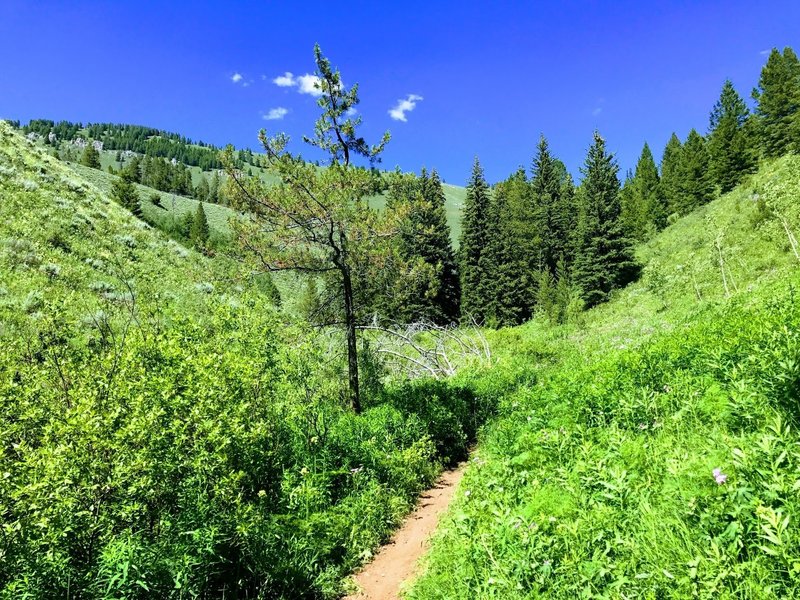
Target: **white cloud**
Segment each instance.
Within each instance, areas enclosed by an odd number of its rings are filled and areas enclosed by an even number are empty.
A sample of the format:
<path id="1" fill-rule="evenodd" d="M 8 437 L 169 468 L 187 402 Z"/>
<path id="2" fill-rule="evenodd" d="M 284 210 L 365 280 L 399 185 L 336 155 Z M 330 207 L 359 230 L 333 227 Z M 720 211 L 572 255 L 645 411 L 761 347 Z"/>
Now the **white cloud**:
<path id="1" fill-rule="evenodd" d="M 276 77 L 273 81 L 273 83 L 280 87 L 292 87 L 296 85 L 296 80 L 291 72 L 286 72 L 284 75 Z"/>
<path id="2" fill-rule="evenodd" d="M 239 82 L 243 79 L 243 75 L 237 72 L 238 73 L 234 73 L 230 80 L 234 83 L 238 83 Z"/>
<path id="3" fill-rule="evenodd" d="M 322 95 L 322 90 L 317 86 L 321 79 L 315 75 L 307 74 L 296 78 L 299 93 L 312 95 L 317 97 Z"/>
<path id="4" fill-rule="evenodd" d="M 345 114 L 349 117 L 355 116 L 358 112 L 358 110 L 352 107 L 348 109 Z"/>
<path id="5" fill-rule="evenodd" d="M 272 80 L 275 85 L 286 88 L 292 87 L 296 88 L 299 93 L 318 97 L 322 95 L 322 90 L 316 86 L 321 81 L 318 76 L 310 74 L 295 76 L 290 72 L 286 72 L 282 75 L 277 77 Z"/>
<path id="6" fill-rule="evenodd" d="M 281 107 L 271 108 L 266 114 L 261 115 L 264 120 L 282 120 L 289 112 L 287 108 Z"/>
<path id="7" fill-rule="evenodd" d="M 406 99 L 400 99 L 395 107 L 389 110 L 388 112 L 391 118 L 398 121 L 407 122 L 406 113 L 412 111 L 416 106 L 417 102 L 423 100 L 423 97 L 415 94 L 409 94 Z"/>
<path id="8" fill-rule="evenodd" d="M 767 49 L 763 50 L 762 50 L 758 53 L 762 56 L 768 56 L 771 52 L 771 50 Z"/>
<path id="9" fill-rule="evenodd" d="M 597 116 L 601 114 L 603 109 L 601 108 L 603 107 L 597 107 L 592 110 L 592 114 L 593 116 Z"/>

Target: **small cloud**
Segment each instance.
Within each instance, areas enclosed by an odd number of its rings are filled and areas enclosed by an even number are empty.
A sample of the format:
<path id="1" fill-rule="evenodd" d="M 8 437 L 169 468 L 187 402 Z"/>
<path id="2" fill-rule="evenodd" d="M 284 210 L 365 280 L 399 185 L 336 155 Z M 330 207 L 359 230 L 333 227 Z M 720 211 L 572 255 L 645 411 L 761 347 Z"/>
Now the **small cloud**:
<path id="1" fill-rule="evenodd" d="M 234 83 L 238 83 L 243 79 L 243 75 L 237 72 L 238 73 L 234 73 L 230 80 Z"/>
<path id="2" fill-rule="evenodd" d="M 597 107 L 592 110 L 592 115 L 595 116 L 599 116 L 602 112 L 603 111 L 602 107 Z"/>
<path id="3" fill-rule="evenodd" d="M 354 116 L 358 113 L 357 109 L 356 109 L 352 107 L 348 109 L 345 114 L 350 117 Z"/>
<path id="4" fill-rule="evenodd" d="M 320 78 L 314 75 L 307 74 L 296 78 L 299 93 L 304 94 L 308 94 L 314 96 L 322 96 L 322 91 L 319 86 Z"/>
<path id="5" fill-rule="evenodd" d="M 417 102 L 423 100 L 423 97 L 415 94 L 409 94 L 406 99 L 400 99 L 395 107 L 389 110 L 388 112 L 391 118 L 395 120 L 405 122 L 407 121 L 406 114 L 408 112 L 413 111 L 416 106 Z"/>
<path id="6" fill-rule="evenodd" d="M 289 112 L 287 108 L 281 107 L 271 108 L 266 114 L 261 115 L 264 120 L 282 120 Z"/>
<path id="7" fill-rule="evenodd" d="M 758 53 L 762 56 L 767 56 L 770 54 L 771 50 L 767 49 L 763 50 L 762 50 Z"/>
<path id="8" fill-rule="evenodd" d="M 274 84 L 280 87 L 292 87 L 296 85 L 296 80 L 291 72 L 287 72 L 283 75 L 279 76 L 272 80 Z"/>

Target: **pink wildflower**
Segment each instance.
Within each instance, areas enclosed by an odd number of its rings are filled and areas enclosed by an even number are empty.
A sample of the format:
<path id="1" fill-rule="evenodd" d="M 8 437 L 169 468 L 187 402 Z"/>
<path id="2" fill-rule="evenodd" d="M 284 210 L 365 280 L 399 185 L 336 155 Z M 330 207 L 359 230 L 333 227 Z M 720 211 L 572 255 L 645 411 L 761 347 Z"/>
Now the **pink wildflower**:
<path id="1" fill-rule="evenodd" d="M 715 482 L 719 485 L 726 483 L 728 475 L 722 472 L 720 468 L 715 468 L 712 472 Z"/>

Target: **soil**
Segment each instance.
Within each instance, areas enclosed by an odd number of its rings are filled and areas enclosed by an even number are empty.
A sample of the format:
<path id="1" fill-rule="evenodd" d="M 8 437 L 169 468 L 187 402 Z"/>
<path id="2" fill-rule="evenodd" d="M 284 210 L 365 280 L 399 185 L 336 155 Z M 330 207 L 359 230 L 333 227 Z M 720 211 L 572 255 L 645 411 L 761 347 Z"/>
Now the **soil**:
<path id="1" fill-rule="evenodd" d="M 449 505 L 465 471 L 466 463 L 462 463 L 455 468 L 443 473 L 432 488 L 422 493 L 415 511 L 411 513 L 389 542 L 380 549 L 373 560 L 353 577 L 360 591 L 348 596 L 343 600 L 399 600 L 403 584 L 409 582 L 415 576 L 418 561 L 428 550 L 430 536 L 437 526 L 439 518 Z"/>

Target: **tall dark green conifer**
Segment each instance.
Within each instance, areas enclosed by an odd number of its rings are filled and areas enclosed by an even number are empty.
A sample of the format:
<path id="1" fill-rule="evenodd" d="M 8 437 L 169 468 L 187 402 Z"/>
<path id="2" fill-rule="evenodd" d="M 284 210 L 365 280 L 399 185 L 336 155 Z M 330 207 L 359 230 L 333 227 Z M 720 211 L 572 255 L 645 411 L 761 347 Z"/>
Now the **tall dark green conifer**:
<path id="1" fill-rule="evenodd" d="M 579 226 L 577 254 L 574 270 L 574 280 L 581 290 L 586 306 L 592 306 L 606 300 L 611 290 L 625 285 L 634 279 L 638 273 L 638 267 L 635 263 L 631 241 L 625 236 L 620 216 L 618 167 L 611 154 L 607 153 L 605 140 L 595 131 L 593 144 L 590 148 L 582 172 L 584 176 L 581 193 L 582 202 Z"/>
<path id="2" fill-rule="evenodd" d="M 723 193 L 730 191 L 740 182 L 744 175 L 753 171 L 756 163 L 756 158 L 747 127 L 749 112 L 743 100 L 736 91 L 731 81 L 726 79 L 721 94 L 711 113 L 708 143 L 711 172 L 715 182 Z"/>
<path id="3" fill-rule="evenodd" d="M 651 151 L 647 143 L 645 143 L 633 177 L 630 181 L 626 180 L 626 185 L 621 202 L 623 212 L 622 217 L 628 234 L 635 239 L 641 241 L 646 240 L 666 225 L 667 209 L 665 197 L 661 187 L 660 177 Z"/>
<path id="4" fill-rule="evenodd" d="M 562 176 L 557 161 L 550 153 L 546 139 L 541 135 L 538 145 L 536 155 L 533 161 L 531 185 L 534 205 L 534 229 L 539 238 L 538 261 L 537 268 L 545 269 L 554 275 L 559 259 L 567 253 L 569 230 L 569 214 L 570 208 L 562 197 Z"/>
<path id="5" fill-rule="evenodd" d="M 92 142 L 87 142 L 80 159 L 80 164 L 89 167 L 97 169 L 101 169 L 100 155 L 98 151 L 94 146 Z"/>
<path id="6" fill-rule="evenodd" d="M 422 178 L 422 194 L 431 211 L 423 218 L 426 241 L 425 260 L 436 266 L 438 277 L 438 288 L 433 302 L 435 310 L 432 319 L 441 323 L 451 323 L 458 320 L 460 313 L 460 288 L 458 270 L 454 251 L 451 243 L 450 228 L 447 222 L 446 199 L 441 180 L 437 171 L 433 170 L 428 178 Z"/>
<path id="7" fill-rule="evenodd" d="M 140 199 L 134 183 L 127 174 L 123 171 L 122 175 L 118 177 L 112 182 L 111 195 L 119 204 L 128 209 L 131 213 L 140 218 L 143 216 L 140 204 Z"/>
<path id="8" fill-rule="evenodd" d="M 668 216 L 674 213 L 678 213 L 681 202 L 681 168 L 683 147 L 677 135 L 673 132 L 664 150 L 661 163 L 661 187 L 667 209 Z"/>
<path id="9" fill-rule="evenodd" d="M 419 179 L 411 174 L 394 174 L 389 185 L 388 206 L 406 213 L 398 240 L 400 257 L 414 268 L 413 262 L 417 261 L 419 276 L 404 282 L 403 294 L 391 292 L 391 297 L 379 297 L 387 294 L 378 294 L 378 309 L 394 320 L 404 322 L 427 320 L 440 324 L 448 324 L 458 321 L 460 297 L 457 266 L 450 238 L 450 231 L 446 220 L 445 195 L 438 172 L 434 171 L 429 175 L 424 169 Z"/>
<path id="10" fill-rule="evenodd" d="M 771 51 L 767 62 L 761 72 L 758 88 L 753 90 L 753 97 L 758 103 L 757 108 L 759 140 L 762 153 L 769 158 L 780 156 L 793 149 L 800 150 L 800 76 L 800 63 L 797 56 L 791 48 L 786 47 L 782 53 L 775 49 Z"/>
<path id="11" fill-rule="evenodd" d="M 199 202 L 193 218 L 190 230 L 190 237 L 195 246 L 201 249 L 206 247 L 209 239 L 210 232 L 206 214 L 204 210 L 203 203 Z"/>
<path id="12" fill-rule="evenodd" d="M 492 327 L 518 324 L 530 318 L 535 304 L 536 276 L 536 265 L 539 261 L 538 252 L 538 235 L 535 231 L 532 211 L 531 190 L 524 171 L 521 167 L 515 174 L 495 186 L 489 205 L 487 220 L 487 244 L 480 260 L 481 269 L 486 275 L 480 287 L 485 310 L 485 322 Z"/>
<path id="13" fill-rule="evenodd" d="M 470 179 L 468 183 L 466 197 L 462 214 L 462 228 L 458 253 L 461 288 L 461 318 L 474 319 L 481 323 L 484 319 L 483 302 L 481 295 L 481 284 L 492 275 L 482 272 L 481 256 L 487 244 L 487 221 L 490 197 L 490 190 L 485 180 L 482 168 L 477 157 L 474 162 Z"/>
<path id="14" fill-rule="evenodd" d="M 684 215 L 711 201 L 714 196 L 714 184 L 710 170 L 710 157 L 705 139 L 696 130 L 692 128 L 682 150 L 679 174 L 680 174 L 679 185 L 680 192 L 676 208 L 679 213 Z"/>

